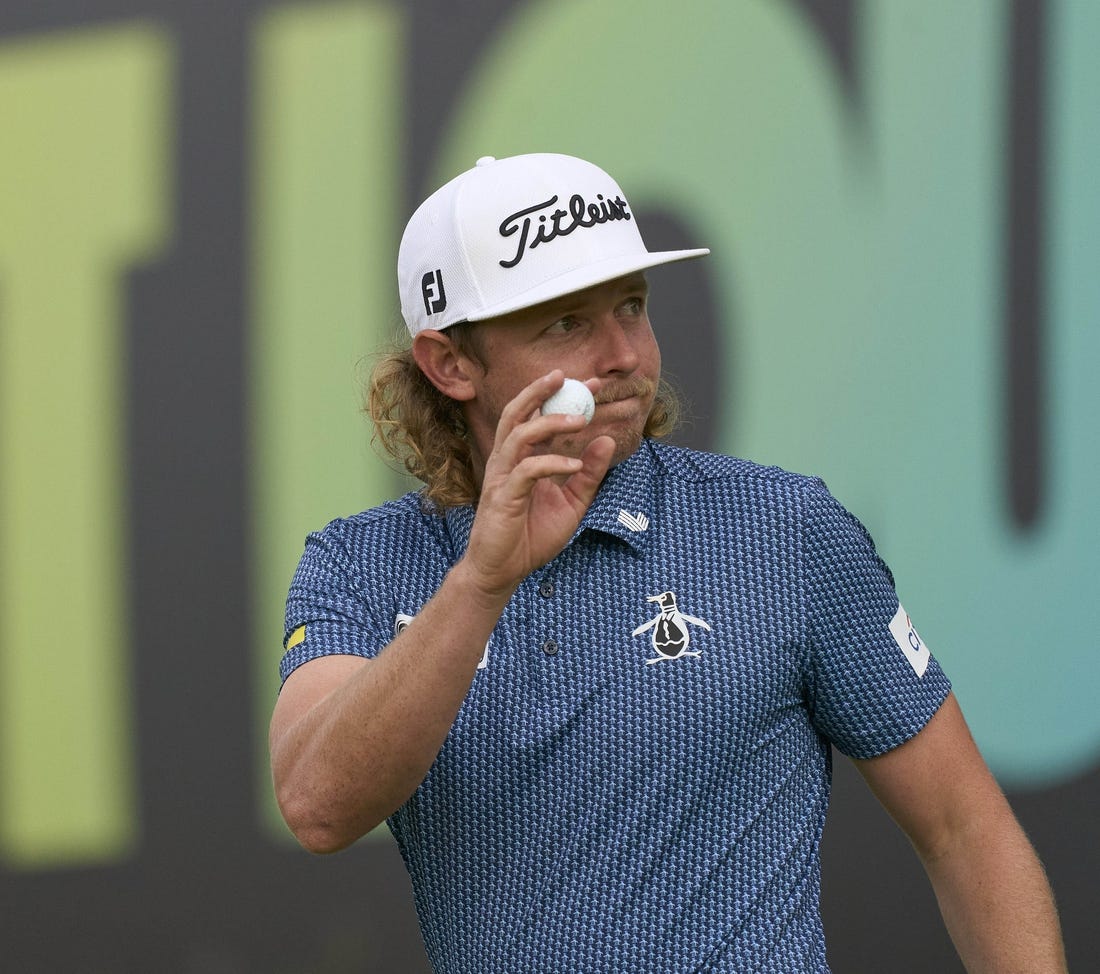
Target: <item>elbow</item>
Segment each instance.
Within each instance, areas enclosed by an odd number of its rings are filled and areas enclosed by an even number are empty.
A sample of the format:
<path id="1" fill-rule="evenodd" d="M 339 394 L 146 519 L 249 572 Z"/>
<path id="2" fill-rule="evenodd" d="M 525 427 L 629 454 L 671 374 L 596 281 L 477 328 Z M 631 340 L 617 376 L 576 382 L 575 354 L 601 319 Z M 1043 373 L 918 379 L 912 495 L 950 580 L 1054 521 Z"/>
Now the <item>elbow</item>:
<path id="1" fill-rule="evenodd" d="M 356 839 L 344 836 L 324 822 L 301 822 L 291 823 L 288 819 L 288 824 L 292 833 L 302 848 L 314 855 L 330 855 L 341 851 L 351 845 Z"/>
<path id="2" fill-rule="evenodd" d="M 283 818 L 294 837 L 305 850 L 316 855 L 330 855 L 346 849 L 380 822 L 361 819 L 354 822 L 346 821 L 337 816 L 328 813 L 316 802 L 293 796 L 278 796 L 278 802 Z"/>
<path id="3" fill-rule="evenodd" d="M 340 836 L 330 829 L 322 828 L 292 830 L 300 846 L 310 853 L 318 856 L 335 854 L 350 846 L 355 840 Z"/>

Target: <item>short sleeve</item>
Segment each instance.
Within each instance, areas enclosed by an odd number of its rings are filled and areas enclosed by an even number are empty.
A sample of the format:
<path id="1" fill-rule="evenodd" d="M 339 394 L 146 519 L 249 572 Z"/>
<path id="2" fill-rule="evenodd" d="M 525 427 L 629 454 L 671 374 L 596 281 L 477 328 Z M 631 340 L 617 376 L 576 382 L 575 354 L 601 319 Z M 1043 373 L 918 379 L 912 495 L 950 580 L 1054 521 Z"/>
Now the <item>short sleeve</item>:
<path id="1" fill-rule="evenodd" d="M 853 758 L 869 758 L 893 749 L 916 734 L 936 712 L 951 689 L 948 678 L 920 641 L 896 594 L 892 573 L 880 557 L 866 528 L 834 499 L 820 481 L 813 481 L 807 492 L 802 529 L 802 548 L 807 639 L 807 697 L 814 724 L 840 751 Z"/>
<path id="2" fill-rule="evenodd" d="M 355 655 L 369 658 L 374 656 L 392 639 L 392 627 L 383 623 L 371 604 L 361 579 L 361 573 L 342 538 L 340 522 L 333 522 L 322 531 L 310 534 L 290 587 L 286 607 L 284 638 L 285 653 L 280 664 L 280 674 L 283 681 L 299 666 L 313 659 L 327 655 Z"/>

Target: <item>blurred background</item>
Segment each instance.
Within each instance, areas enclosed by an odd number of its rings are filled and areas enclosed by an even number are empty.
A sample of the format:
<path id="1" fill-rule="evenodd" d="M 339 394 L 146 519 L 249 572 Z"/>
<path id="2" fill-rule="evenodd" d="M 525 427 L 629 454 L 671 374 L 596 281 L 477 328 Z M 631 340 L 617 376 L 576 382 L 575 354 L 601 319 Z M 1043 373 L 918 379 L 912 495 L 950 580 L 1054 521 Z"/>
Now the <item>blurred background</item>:
<path id="1" fill-rule="evenodd" d="M 277 687 L 284 597 L 306 532 L 408 488 L 372 451 L 359 403 L 371 352 L 400 326 L 394 267 L 399 232 L 420 198 L 482 156 L 557 150 L 597 161 L 624 185 L 650 247 L 711 246 L 709 260 L 653 271 L 653 317 L 669 372 L 691 405 L 680 441 L 820 475 L 872 531 L 916 626 L 950 675 L 980 745 L 1046 863 L 1062 912 L 1071 965 L 1082 971 L 1099 956 L 1100 564 L 1098 523 L 1100 312 L 1100 4 L 1087 0 L 395 0 L 267 2 L 263 0 L 6 0 L 0 8 L 0 942 L 5 972 L 329 973 L 426 971 L 404 869 L 385 829 L 335 858 L 313 859 L 290 841 L 271 801 L 264 735 Z M 840 756 L 824 850 L 823 910 L 836 971 L 959 971 L 915 856 Z"/>

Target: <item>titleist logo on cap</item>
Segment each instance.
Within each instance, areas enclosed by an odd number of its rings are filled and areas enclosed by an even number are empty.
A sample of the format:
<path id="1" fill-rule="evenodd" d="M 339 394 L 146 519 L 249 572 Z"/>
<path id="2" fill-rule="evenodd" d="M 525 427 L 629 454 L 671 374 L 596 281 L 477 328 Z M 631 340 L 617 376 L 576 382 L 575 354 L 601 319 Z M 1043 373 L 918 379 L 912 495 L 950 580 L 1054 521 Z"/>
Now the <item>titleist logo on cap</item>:
<path id="1" fill-rule="evenodd" d="M 506 217 L 499 226 L 501 236 L 507 238 L 519 233 L 516 252 L 510 260 L 499 260 L 500 267 L 511 268 L 519 264 L 526 253 L 542 243 L 548 243 L 559 237 L 566 236 L 578 229 L 590 228 L 606 222 L 632 219 L 625 200 L 620 195 L 608 200 L 603 194 L 596 194 L 598 202 L 588 203 L 580 193 L 571 196 L 566 210 L 559 208 L 548 214 L 540 215 L 532 239 L 533 215 L 554 206 L 560 198 L 557 194 L 547 200 L 522 209 Z"/>

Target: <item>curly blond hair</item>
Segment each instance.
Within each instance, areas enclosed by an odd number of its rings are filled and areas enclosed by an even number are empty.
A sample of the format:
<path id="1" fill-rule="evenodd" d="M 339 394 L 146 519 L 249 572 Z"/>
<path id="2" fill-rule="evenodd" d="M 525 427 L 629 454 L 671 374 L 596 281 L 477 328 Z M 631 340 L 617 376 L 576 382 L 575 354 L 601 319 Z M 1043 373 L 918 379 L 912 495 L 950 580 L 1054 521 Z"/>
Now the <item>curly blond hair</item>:
<path id="1" fill-rule="evenodd" d="M 364 409 L 374 424 L 372 441 L 410 474 L 424 483 L 423 498 L 435 510 L 477 504 L 478 492 L 467 429 L 459 403 L 440 392 L 421 371 L 406 341 L 393 346 L 379 357 L 370 374 Z M 659 438 L 669 435 L 679 424 L 680 403 L 675 390 L 662 378 L 643 431 L 643 436 Z M 446 332 L 459 350 L 476 358 L 479 350 L 470 325 L 459 323 Z"/>

